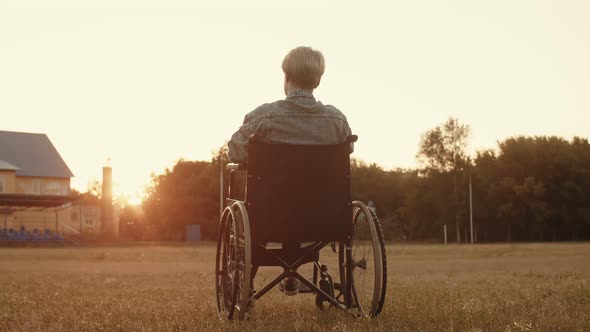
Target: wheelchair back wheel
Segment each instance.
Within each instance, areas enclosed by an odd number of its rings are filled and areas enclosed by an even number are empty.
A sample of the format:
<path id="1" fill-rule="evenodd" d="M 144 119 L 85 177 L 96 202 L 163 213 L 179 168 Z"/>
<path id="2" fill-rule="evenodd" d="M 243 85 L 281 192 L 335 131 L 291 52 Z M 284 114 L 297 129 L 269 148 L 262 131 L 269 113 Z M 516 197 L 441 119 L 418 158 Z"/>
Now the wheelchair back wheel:
<path id="1" fill-rule="evenodd" d="M 341 266 L 347 266 L 345 270 L 341 269 L 341 278 L 351 283 L 352 307 L 358 310 L 359 315 L 367 317 L 374 317 L 380 314 L 383 307 L 386 291 L 387 272 L 385 248 L 382 230 L 377 215 L 362 202 L 357 201 L 353 203 L 353 235 L 351 241 L 350 250 L 345 252 L 341 249 L 340 258 Z M 346 269 L 351 273 L 343 278 L 342 274 L 346 274 Z"/>
<path id="2" fill-rule="evenodd" d="M 217 308 L 220 318 L 231 320 L 235 318 L 239 320 L 244 319 L 246 314 L 249 301 L 251 282 L 251 249 L 249 223 L 247 212 L 242 202 L 237 202 L 225 209 L 221 219 L 217 245 L 216 266 L 216 292 Z"/>

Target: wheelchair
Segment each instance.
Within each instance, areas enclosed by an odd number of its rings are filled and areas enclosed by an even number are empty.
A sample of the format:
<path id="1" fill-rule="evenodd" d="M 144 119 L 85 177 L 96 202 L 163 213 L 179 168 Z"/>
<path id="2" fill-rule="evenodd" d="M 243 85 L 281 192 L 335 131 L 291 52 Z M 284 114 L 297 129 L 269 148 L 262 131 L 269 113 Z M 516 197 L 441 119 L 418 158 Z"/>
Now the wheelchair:
<path id="1" fill-rule="evenodd" d="M 386 294 L 387 274 L 385 246 L 381 227 L 376 214 L 363 203 L 351 200 L 350 144 L 358 139 L 353 135 L 345 143 L 336 145 L 311 145 L 269 144 L 251 138 L 248 145 L 249 160 L 247 165 L 228 164 L 226 168 L 229 172 L 229 198 L 225 199 L 218 235 L 215 272 L 217 310 L 220 317 L 229 320 L 241 320 L 246 318 L 249 306 L 266 294 L 286 277 L 296 278 L 308 289 L 302 292 L 315 294 L 315 303 L 320 309 L 337 308 L 358 317 L 376 317 L 382 310 Z M 282 266 L 283 272 L 259 290 L 254 290 L 254 273 L 263 266 Z M 245 199 L 232 198 L 232 183 L 236 174 L 246 171 Z M 328 266 L 321 264 L 319 258 L 322 248 L 338 256 L 338 266 L 328 272 Z M 313 272 L 309 280 L 296 270 L 307 263 L 313 264 Z M 280 243 L 284 248 L 271 248 L 269 243 Z"/>

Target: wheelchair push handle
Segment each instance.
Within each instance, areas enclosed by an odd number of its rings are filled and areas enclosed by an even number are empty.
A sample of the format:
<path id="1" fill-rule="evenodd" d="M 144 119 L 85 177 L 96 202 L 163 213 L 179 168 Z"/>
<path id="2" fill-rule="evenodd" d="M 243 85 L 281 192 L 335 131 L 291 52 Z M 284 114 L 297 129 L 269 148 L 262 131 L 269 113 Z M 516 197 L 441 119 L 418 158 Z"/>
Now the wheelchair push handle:
<path id="1" fill-rule="evenodd" d="M 233 171 L 247 170 L 247 163 L 228 163 L 226 166 L 226 170 L 229 171 L 235 170 Z M 349 143 L 352 144 L 358 141 L 358 136 L 356 135 L 350 135 L 346 138 L 345 143 Z M 251 139 L 256 139 L 253 137 L 251 137 Z"/>

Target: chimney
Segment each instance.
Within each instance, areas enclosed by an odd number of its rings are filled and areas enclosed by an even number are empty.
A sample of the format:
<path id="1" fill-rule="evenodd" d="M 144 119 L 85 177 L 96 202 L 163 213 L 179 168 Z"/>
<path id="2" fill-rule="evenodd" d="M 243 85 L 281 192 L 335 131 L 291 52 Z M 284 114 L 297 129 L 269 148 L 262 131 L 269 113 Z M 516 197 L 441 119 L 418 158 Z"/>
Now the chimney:
<path id="1" fill-rule="evenodd" d="M 103 172 L 101 212 L 101 223 L 102 227 L 101 231 L 103 238 L 108 239 L 114 239 L 115 235 L 115 230 L 113 209 L 112 198 L 112 168 L 108 165 L 103 167 Z"/>

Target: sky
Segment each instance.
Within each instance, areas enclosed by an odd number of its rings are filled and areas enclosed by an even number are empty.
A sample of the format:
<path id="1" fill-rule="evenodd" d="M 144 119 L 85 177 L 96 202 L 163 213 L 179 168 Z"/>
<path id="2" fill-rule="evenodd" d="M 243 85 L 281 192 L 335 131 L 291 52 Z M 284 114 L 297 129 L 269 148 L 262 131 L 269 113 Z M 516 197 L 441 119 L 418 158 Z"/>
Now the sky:
<path id="1" fill-rule="evenodd" d="M 239 127 L 245 114 L 261 104 L 284 98 L 281 62 L 290 49 L 303 45 L 320 50 L 326 58 L 326 70 L 320 86 L 314 93 L 317 99 L 340 109 L 347 117 L 353 132 L 359 136 L 353 157 L 378 164 L 386 169 L 418 167 L 416 156 L 421 134 L 452 116 L 471 127 L 469 152 L 496 147 L 497 142 L 516 135 L 555 135 L 570 139 L 574 136 L 589 137 L 590 126 L 590 1 L 456 1 L 217 1 L 139 0 L 0 1 L 0 130 L 46 133 L 75 175 L 71 186 L 84 192 L 92 178 L 100 181 L 102 168 L 110 158 L 116 194 L 127 196 L 132 203 L 139 202 L 153 174 L 160 174 L 180 160 L 209 160 Z"/>

